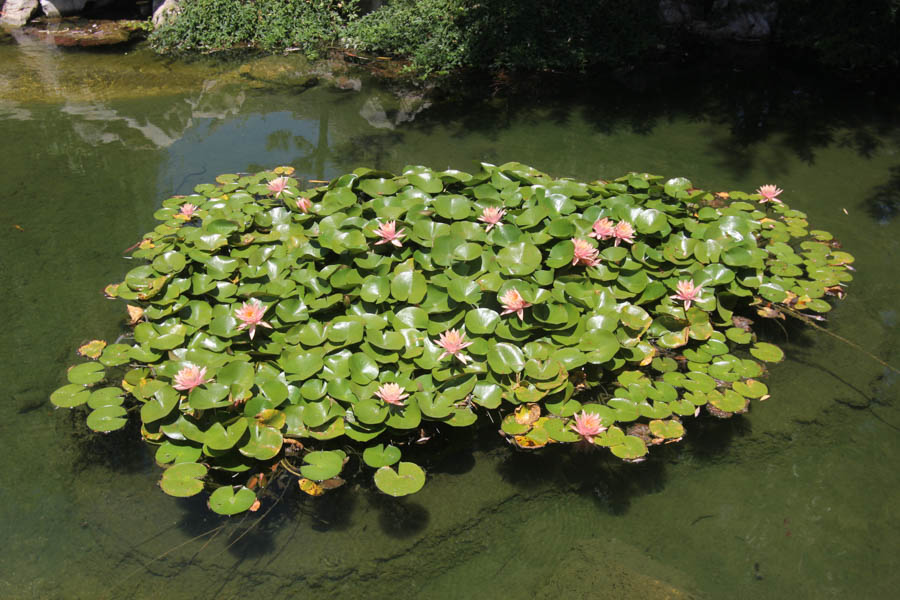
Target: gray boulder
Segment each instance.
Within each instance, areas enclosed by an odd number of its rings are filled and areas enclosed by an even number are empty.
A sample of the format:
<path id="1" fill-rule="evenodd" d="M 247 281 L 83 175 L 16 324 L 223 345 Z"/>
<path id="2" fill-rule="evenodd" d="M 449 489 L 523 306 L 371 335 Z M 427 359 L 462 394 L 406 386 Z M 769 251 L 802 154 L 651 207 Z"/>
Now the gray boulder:
<path id="1" fill-rule="evenodd" d="M 0 17 L 0 23 L 7 25 L 19 27 L 25 24 L 37 10 L 39 4 L 38 0 L 6 0 L 2 7 L 2 17 Z"/>
<path id="2" fill-rule="evenodd" d="M 153 14 L 152 21 L 155 28 L 168 22 L 178 12 L 180 0 L 154 0 L 153 5 Z"/>
<path id="3" fill-rule="evenodd" d="M 52 18 L 56 18 L 80 14 L 89 0 L 40 0 L 41 7 L 45 15 Z M 94 6 L 101 7 L 111 3 L 114 0 L 94 0 Z"/>

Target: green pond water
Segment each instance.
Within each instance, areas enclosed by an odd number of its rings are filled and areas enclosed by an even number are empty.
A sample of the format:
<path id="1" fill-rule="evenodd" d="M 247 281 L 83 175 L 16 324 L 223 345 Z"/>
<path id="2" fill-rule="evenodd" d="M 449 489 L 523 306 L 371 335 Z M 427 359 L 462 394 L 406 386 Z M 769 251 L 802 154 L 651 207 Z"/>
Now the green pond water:
<path id="1" fill-rule="evenodd" d="M 838 87 L 788 72 L 705 71 L 605 78 L 589 86 L 539 84 L 484 91 L 480 98 L 430 99 L 417 90 L 322 65 L 311 80 L 308 65 L 294 57 L 180 64 L 137 51 L 126 54 L 63 53 L 36 43 L 0 45 L 0 273 L 3 282 L 0 426 L 0 598 L 571 598 L 889 598 L 899 589 L 900 419 L 897 375 L 853 348 L 807 327 L 766 325 L 761 334 L 786 349 L 788 359 L 772 368 L 767 381 L 773 397 L 730 422 L 706 418 L 690 423 L 684 443 L 654 450 L 646 463 L 627 466 L 603 451 L 590 454 L 555 449 L 533 454 L 516 452 L 493 433 L 442 432 L 433 442 L 425 489 L 399 503 L 352 484 L 316 501 L 292 487 L 251 516 L 223 519 L 207 511 L 204 498 L 167 498 L 156 485 L 161 471 L 134 429 L 105 437 L 88 432 L 82 414 L 52 409 L 47 396 L 63 382 L 77 345 L 96 337 L 111 341 L 125 331 L 123 304 L 103 299 L 101 289 L 132 267 L 122 253 L 152 227 L 161 200 L 221 174 L 293 164 L 301 177 L 327 179 L 361 165 L 397 170 L 410 163 L 475 171 L 479 162 L 521 161 L 557 176 L 593 179 L 637 170 L 690 178 L 698 187 L 718 191 L 778 184 L 791 206 L 806 211 L 813 227 L 830 230 L 858 260 L 848 297 L 829 316 L 829 329 L 898 366 L 900 135 L 896 96 Z"/>

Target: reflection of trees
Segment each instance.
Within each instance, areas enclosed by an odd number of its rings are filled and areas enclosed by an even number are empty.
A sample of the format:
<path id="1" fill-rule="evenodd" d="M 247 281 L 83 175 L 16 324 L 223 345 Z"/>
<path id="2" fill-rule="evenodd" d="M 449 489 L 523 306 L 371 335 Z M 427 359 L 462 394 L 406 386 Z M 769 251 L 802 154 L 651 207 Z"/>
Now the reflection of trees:
<path id="1" fill-rule="evenodd" d="M 551 76 L 519 78 L 506 76 L 490 79 L 469 79 L 444 88 L 445 99 L 421 114 L 407 129 L 427 134 L 450 127 L 458 138 L 474 134 L 497 140 L 509 130 L 533 125 L 537 128 L 549 124 L 570 128 L 575 120 L 588 123 L 589 129 L 584 135 L 628 133 L 651 137 L 661 124 L 673 121 L 710 122 L 728 134 L 712 136 L 706 142 L 713 158 L 729 177 L 740 178 L 760 166 L 775 177 L 783 172 L 788 158 L 798 158 L 809 165 L 815 164 L 819 152 L 829 146 L 847 147 L 866 159 L 879 153 L 886 137 L 898 131 L 894 115 L 898 93 L 832 79 L 825 81 L 817 75 L 785 69 L 776 71 L 764 66 L 738 69 L 728 64 L 720 66 L 706 64 L 696 67 L 647 69 L 637 72 L 607 74 L 581 78 Z M 365 147 L 399 144 L 401 137 L 372 131 L 360 135 L 347 149 L 355 155 L 370 156 Z"/>
<path id="2" fill-rule="evenodd" d="M 870 216 L 875 219 L 881 224 L 885 224 L 894 218 L 900 210 L 900 163 L 891 168 L 889 178 L 887 182 L 874 188 L 864 200 L 865 207 Z"/>

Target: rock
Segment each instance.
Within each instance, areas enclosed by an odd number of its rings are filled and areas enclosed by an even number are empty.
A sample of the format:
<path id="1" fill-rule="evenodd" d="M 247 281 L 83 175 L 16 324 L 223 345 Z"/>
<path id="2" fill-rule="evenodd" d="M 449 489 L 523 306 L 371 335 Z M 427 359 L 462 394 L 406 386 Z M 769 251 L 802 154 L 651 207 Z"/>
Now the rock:
<path id="1" fill-rule="evenodd" d="M 99 20 L 91 21 L 76 19 L 56 22 L 42 23 L 43 28 L 28 27 L 23 30 L 30 35 L 34 36 L 58 46 L 75 46 L 84 47 L 110 45 L 125 43 L 131 41 L 135 36 L 143 33 L 141 21 L 131 21 L 123 20 L 119 21 Z"/>
<path id="2" fill-rule="evenodd" d="M 685 0 L 659 0 L 658 9 L 661 20 L 669 26 L 685 28 L 692 33 L 708 39 L 717 40 L 760 41 L 771 37 L 773 25 L 777 17 L 777 2 L 773 0 L 715 0 L 702 10 L 698 10 L 695 3 Z"/>
<path id="3" fill-rule="evenodd" d="M 720 26 L 716 30 L 716 34 L 722 37 L 751 40 L 760 40 L 770 37 L 772 30 L 772 26 L 777 16 L 777 3 L 772 0 L 717 0 L 713 5 L 713 12 L 717 15 Z"/>
<path id="4" fill-rule="evenodd" d="M 677 0 L 660 0 L 659 5 L 659 12 L 662 22 L 668 25 L 681 25 L 691 22 L 693 18 L 690 4 L 686 2 Z"/>
<path id="5" fill-rule="evenodd" d="M 3 5 L 2 17 L 0 17 L 0 23 L 13 26 L 19 27 L 25 24 L 37 10 L 39 4 L 39 0 L 7 0 Z"/>
<path id="6" fill-rule="evenodd" d="M 154 27 L 157 27 L 165 24 L 169 22 L 179 10 L 179 0 L 154 0 L 153 5 L 153 15 L 152 20 Z"/>
<path id="7" fill-rule="evenodd" d="M 47 17 L 56 18 L 80 14 L 88 0 L 40 0 L 40 4 L 43 12 Z"/>

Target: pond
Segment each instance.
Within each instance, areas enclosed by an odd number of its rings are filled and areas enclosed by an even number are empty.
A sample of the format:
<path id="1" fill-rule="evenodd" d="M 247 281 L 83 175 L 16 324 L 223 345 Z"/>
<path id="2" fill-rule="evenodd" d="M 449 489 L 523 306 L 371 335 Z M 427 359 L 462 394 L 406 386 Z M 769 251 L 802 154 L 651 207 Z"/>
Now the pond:
<path id="1" fill-rule="evenodd" d="M 900 546 L 900 506 L 898 374 L 866 356 L 865 351 L 898 367 L 900 124 L 897 95 L 862 91 L 789 71 L 719 69 L 614 75 L 592 82 L 502 82 L 477 94 L 427 95 L 422 89 L 377 81 L 357 71 L 310 66 L 295 57 L 177 63 L 137 50 L 126 54 L 65 52 L 28 42 L 0 45 L 0 139 L 3 143 L 0 269 L 4 280 L 0 435 L 2 442 L 0 598 L 205 598 L 270 597 L 569 598 L 779 598 L 798 594 L 817 598 L 890 597 L 900 582 L 895 565 Z M 748 190 L 776 182 L 791 206 L 807 212 L 813 227 L 830 230 L 857 259 L 849 295 L 829 316 L 828 329 L 860 346 L 861 350 L 807 327 L 771 325 L 763 334 L 786 350 L 787 361 L 772 367 L 767 381 L 773 397 L 728 422 L 705 418 L 690 424 L 683 443 L 656 450 L 642 465 L 624 464 L 605 453 L 516 452 L 491 431 L 470 436 L 442 430 L 428 466 L 429 480 L 423 491 L 399 503 L 352 484 L 319 501 L 292 487 L 257 513 L 225 520 L 209 512 L 202 498 L 170 499 L 156 486 L 161 471 L 135 429 L 104 437 L 87 431 L 81 415 L 53 409 L 47 396 L 63 383 L 77 346 L 96 336 L 111 341 L 125 331 L 123 305 L 103 299 L 101 289 L 131 268 L 123 253 L 148 230 L 163 199 L 223 174 L 292 164 L 302 178 L 327 179 L 361 165 L 397 171 L 410 164 L 475 171 L 480 160 L 497 164 L 514 160 L 559 176 L 588 180 L 637 170 L 686 177 L 707 190 Z"/>

